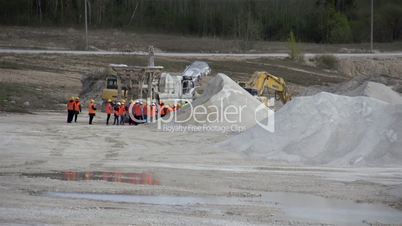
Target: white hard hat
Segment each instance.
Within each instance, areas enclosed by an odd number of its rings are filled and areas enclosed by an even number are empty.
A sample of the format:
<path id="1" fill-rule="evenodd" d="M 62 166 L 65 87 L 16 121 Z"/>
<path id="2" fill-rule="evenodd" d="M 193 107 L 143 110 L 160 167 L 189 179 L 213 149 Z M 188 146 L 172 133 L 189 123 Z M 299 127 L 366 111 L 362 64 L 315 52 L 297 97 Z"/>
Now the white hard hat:
<path id="1" fill-rule="evenodd" d="M 121 102 L 117 102 L 117 105 L 121 105 Z"/>

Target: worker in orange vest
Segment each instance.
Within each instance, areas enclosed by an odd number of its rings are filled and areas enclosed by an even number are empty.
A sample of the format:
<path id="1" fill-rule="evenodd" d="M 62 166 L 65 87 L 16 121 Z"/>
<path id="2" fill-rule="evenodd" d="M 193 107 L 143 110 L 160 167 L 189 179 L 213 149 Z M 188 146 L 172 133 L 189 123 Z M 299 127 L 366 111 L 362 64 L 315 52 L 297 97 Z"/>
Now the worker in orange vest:
<path id="1" fill-rule="evenodd" d="M 113 125 L 119 125 L 119 117 L 120 119 L 119 111 L 121 103 L 120 102 L 116 102 L 118 103 L 114 106 L 114 120 Z"/>
<path id="2" fill-rule="evenodd" d="M 129 109 L 130 103 L 123 102 L 125 103 L 124 106 L 125 113 L 124 122 L 126 122 L 129 117 Z"/>
<path id="3" fill-rule="evenodd" d="M 125 103 L 123 100 L 121 104 L 119 107 L 119 114 L 120 118 L 119 123 L 120 125 L 124 125 L 124 123 L 126 112 L 125 107 Z"/>
<path id="4" fill-rule="evenodd" d="M 67 119 L 67 123 L 71 123 L 73 119 L 74 115 L 74 110 L 75 106 L 74 97 L 70 97 L 68 102 L 67 105 L 67 114 L 68 112 Z"/>
<path id="5" fill-rule="evenodd" d="M 95 102 L 92 98 L 90 101 L 90 103 L 88 109 L 89 120 L 89 124 L 92 124 L 93 118 L 94 118 L 96 114 L 96 109 L 97 111 L 96 107 Z"/>
<path id="6" fill-rule="evenodd" d="M 176 109 L 175 105 L 170 105 L 166 107 L 166 115 L 167 115 L 175 111 Z"/>
<path id="7" fill-rule="evenodd" d="M 75 99 L 74 112 L 75 119 L 74 117 L 75 124 L 77 121 L 78 114 L 82 111 L 80 100 L 80 99 L 81 98 L 77 97 Z"/>
<path id="8" fill-rule="evenodd" d="M 143 121 L 143 111 L 141 103 L 140 99 L 139 101 L 138 99 L 134 105 L 133 109 L 134 111 L 135 125 L 137 125 L 143 122 L 142 119 Z"/>
<path id="9" fill-rule="evenodd" d="M 147 110 L 147 118 L 148 122 L 153 122 L 155 120 L 157 111 L 156 103 L 154 102 L 152 102 L 150 106 Z"/>
<path id="10" fill-rule="evenodd" d="M 106 125 L 109 125 L 109 122 L 111 115 L 113 112 L 112 100 L 110 99 L 109 99 L 107 104 L 106 105 L 106 115 L 107 113 Z"/>
<path id="11" fill-rule="evenodd" d="M 159 109 L 160 117 L 164 117 L 166 114 L 167 109 L 164 103 L 165 102 L 160 101 L 160 103 L 159 107 L 160 105 Z"/>

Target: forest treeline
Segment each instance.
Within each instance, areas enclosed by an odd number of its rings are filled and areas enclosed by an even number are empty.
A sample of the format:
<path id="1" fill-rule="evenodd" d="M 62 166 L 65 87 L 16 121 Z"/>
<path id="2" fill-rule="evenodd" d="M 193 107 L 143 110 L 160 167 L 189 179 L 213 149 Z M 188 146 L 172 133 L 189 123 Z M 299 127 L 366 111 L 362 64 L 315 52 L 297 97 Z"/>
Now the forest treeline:
<path id="1" fill-rule="evenodd" d="M 186 35 L 208 36 L 249 40 L 287 41 L 291 30 L 295 34 L 298 40 L 306 42 L 330 43 L 365 42 L 370 41 L 370 0 L 88 0 L 89 18 L 89 28 L 116 28 L 144 32 L 167 33 Z M 0 24 L 7 25 L 77 27 L 84 25 L 84 0 L 0 0 Z M 402 40 L 402 0 L 375 0 L 375 15 L 374 19 L 375 29 L 374 37 L 376 42 L 385 42 Z"/>

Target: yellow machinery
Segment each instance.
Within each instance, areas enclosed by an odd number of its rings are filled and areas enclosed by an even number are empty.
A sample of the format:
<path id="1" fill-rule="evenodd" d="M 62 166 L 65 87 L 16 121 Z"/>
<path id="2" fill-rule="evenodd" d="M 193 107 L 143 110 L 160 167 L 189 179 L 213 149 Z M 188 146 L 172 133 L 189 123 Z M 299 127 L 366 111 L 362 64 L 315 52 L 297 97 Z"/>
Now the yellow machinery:
<path id="1" fill-rule="evenodd" d="M 112 75 L 107 77 L 106 80 L 105 88 L 102 91 L 102 99 L 103 99 L 105 103 L 110 99 L 114 101 L 115 100 L 119 97 L 118 92 L 118 80 L 116 76 Z M 120 91 L 122 92 L 120 96 L 120 98 L 125 98 L 126 96 L 126 91 L 124 88 Z"/>
<path id="2" fill-rule="evenodd" d="M 114 100 L 139 99 L 143 99 L 149 102 L 154 99 L 158 99 L 159 87 L 159 81 L 163 67 L 154 65 L 154 50 L 152 46 L 149 46 L 148 66 L 130 66 L 123 64 L 110 64 L 107 70 L 107 76 L 105 86 L 102 92 L 102 99 L 107 101 L 109 99 Z"/>
<path id="3" fill-rule="evenodd" d="M 252 77 L 248 82 L 238 82 L 240 86 L 241 86 L 251 94 L 256 97 L 262 102 L 264 102 L 268 107 L 268 101 L 269 97 L 266 93 L 266 89 L 274 91 L 275 100 L 280 100 L 284 105 L 293 98 L 288 92 L 287 88 L 286 83 L 283 78 L 275 76 L 264 71 L 261 72 L 255 72 Z"/>

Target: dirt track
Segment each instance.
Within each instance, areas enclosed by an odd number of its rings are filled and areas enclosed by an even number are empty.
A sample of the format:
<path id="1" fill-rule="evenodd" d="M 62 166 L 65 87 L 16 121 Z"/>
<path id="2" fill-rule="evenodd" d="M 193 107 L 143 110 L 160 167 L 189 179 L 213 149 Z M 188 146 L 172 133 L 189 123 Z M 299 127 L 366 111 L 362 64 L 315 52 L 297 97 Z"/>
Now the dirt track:
<path id="1" fill-rule="evenodd" d="M 38 113 L 34 115 L 0 115 L 0 121 L 2 150 L 0 154 L 0 224 L 84 224 L 88 222 L 92 224 L 131 224 L 140 225 L 149 224 L 236 225 L 259 224 L 274 224 L 283 225 L 298 224 L 313 225 L 326 222 L 289 216 L 280 206 L 270 205 L 261 205 L 261 198 L 267 192 L 288 192 L 305 193 L 333 199 L 350 200 L 366 203 L 385 203 L 392 206 L 400 206 L 402 198 L 402 189 L 400 183 L 402 169 L 344 169 L 300 167 L 251 159 L 245 155 L 215 149 L 213 144 L 224 139 L 228 135 L 209 133 L 200 133 L 186 134 L 161 132 L 147 126 L 135 127 L 103 126 L 104 115 L 97 116 L 95 126 L 88 126 L 85 114 L 81 115 L 77 124 L 66 125 L 64 114 Z M 45 192 L 68 192 L 143 195 L 161 195 L 177 197 L 196 197 L 215 200 L 204 203 L 185 205 L 163 205 L 80 200 L 52 197 L 48 197 Z M 68 171 L 88 172 L 95 171 L 99 172 L 148 173 L 160 181 L 160 185 L 147 185 L 100 181 L 68 181 L 46 178 L 55 173 L 61 173 Z M 24 173 L 35 176 L 23 176 Z M 217 202 L 229 199 L 223 203 Z"/>

